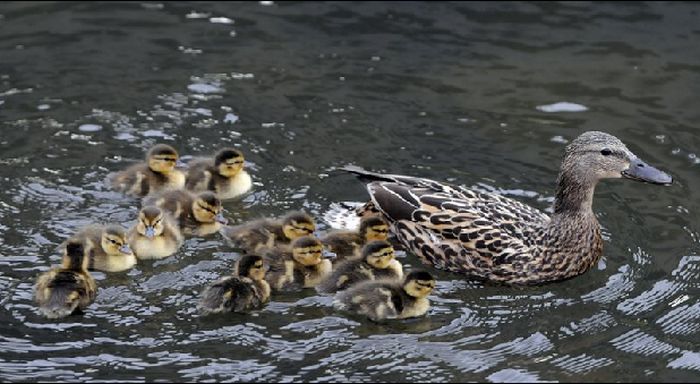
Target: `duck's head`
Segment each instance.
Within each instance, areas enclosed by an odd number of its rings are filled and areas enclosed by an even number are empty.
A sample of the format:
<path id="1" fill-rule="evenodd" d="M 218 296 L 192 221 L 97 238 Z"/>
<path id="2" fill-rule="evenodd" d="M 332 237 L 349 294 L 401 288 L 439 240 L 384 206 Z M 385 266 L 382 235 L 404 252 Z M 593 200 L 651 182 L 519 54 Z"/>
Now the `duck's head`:
<path id="1" fill-rule="evenodd" d="M 625 178 L 657 184 L 672 184 L 671 176 L 647 164 L 633 153 L 616 137 L 606 133 L 597 131 L 590 131 L 584 133 L 571 142 L 566 148 L 561 172 L 578 177 L 582 182 L 593 183 L 606 178 Z"/>
<path id="2" fill-rule="evenodd" d="M 282 229 L 284 234 L 288 239 L 293 240 L 303 236 L 311 235 L 315 230 L 315 223 L 312 217 L 303 212 L 292 212 L 283 217 Z"/>
<path id="3" fill-rule="evenodd" d="M 292 248 L 292 256 L 296 261 L 305 266 L 314 266 L 319 264 L 324 260 L 323 251 L 323 246 L 319 239 L 313 236 L 304 236 L 298 238 L 292 242 L 291 246 Z"/>
<path id="4" fill-rule="evenodd" d="M 257 255 L 245 255 L 238 260 L 236 264 L 236 271 L 238 276 L 244 277 L 248 277 L 255 281 L 260 281 L 264 280 L 266 272 L 266 267 L 262 257 Z"/>
<path id="5" fill-rule="evenodd" d="M 395 258 L 394 249 L 387 241 L 381 240 L 376 240 L 365 245 L 362 250 L 362 257 L 365 262 L 377 269 L 386 269 Z"/>
<path id="6" fill-rule="evenodd" d="M 171 146 L 164 144 L 157 144 L 148 151 L 147 158 L 148 166 L 153 172 L 165 174 L 170 173 L 175 167 L 179 157 L 177 151 Z"/>
<path id="7" fill-rule="evenodd" d="M 164 212 L 156 206 L 147 206 L 142 208 L 139 214 L 138 223 L 136 228 L 138 233 L 151 239 L 162 234 L 164 230 L 163 219 Z"/>
<path id="8" fill-rule="evenodd" d="M 201 223 L 211 223 L 218 222 L 225 225 L 228 221 L 223 216 L 223 210 L 221 202 L 213 192 L 209 191 L 205 191 L 197 195 L 192 204 L 192 209 L 195 220 Z"/>
<path id="9" fill-rule="evenodd" d="M 435 288 L 436 282 L 433 276 L 429 272 L 420 270 L 418 271 L 413 271 L 407 275 L 404 281 L 403 286 L 404 291 L 409 295 L 416 298 L 426 298 L 432 291 Z"/>
<path id="10" fill-rule="evenodd" d="M 218 152 L 215 157 L 215 166 L 221 176 L 229 178 L 236 176 L 244 167 L 244 156 L 240 151 L 231 148 L 227 148 Z"/>
<path id="11" fill-rule="evenodd" d="M 89 262 L 89 258 L 85 256 L 85 250 L 82 242 L 72 241 L 66 244 L 65 254 L 64 254 L 62 262 L 62 268 L 67 269 L 81 271 L 87 270 Z"/>
<path id="12" fill-rule="evenodd" d="M 110 225 L 103 230 L 101 238 L 101 246 L 107 255 L 112 256 L 123 256 L 134 255 L 128 243 L 126 231 L 121 227 L 117 225 Z"/>
<path id="13" fill-rule="evenodd" d="M 389 227 L 387 223 L 384 219 L 379 216 L 371 216 L 366 218 L 362 219 L 360 226 L 360 234 L 367 242 L 375 240 L 387 240 L 389 232 Z"/>

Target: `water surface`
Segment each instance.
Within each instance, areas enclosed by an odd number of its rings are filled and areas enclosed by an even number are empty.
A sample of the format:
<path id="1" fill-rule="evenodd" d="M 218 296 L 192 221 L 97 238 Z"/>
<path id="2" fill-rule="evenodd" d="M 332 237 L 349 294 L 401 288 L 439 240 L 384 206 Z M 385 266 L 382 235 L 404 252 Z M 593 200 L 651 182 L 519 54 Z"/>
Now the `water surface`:
<path id="1" fill-rule="evenodd" d="M 0 3 L 0 335 L 0 378 L 4 381 L 180 380 L 195 381 L 700 381 L 700 235 L 696 217 L 700 213 L 699 148 L 697 96 L 700 82 L 698 5 L 681 3 L 391 3 Z M 428 317 L 379 325 L 332 310 L 329 298 L 305 292 L 277 295 L 265 309 L 249 315 L 199 317 L 194 308 L 202 286 L 229 272 L 237 256 L 219 237 L 189 239 L 176 255 L 160 261 L 142 263 L 128 273 L 94 273 L 99 285 L 98 299 L 83 315 L 52 322 L 39 316 L 31 299 L 35 276 L 60 262 L 56 246 L 82 226 L 100 220 L 132 225 L 139 202 L 109 190 L 103 183 L 107 174 L 142 158 L 153 143 L 167 142 L 189 157 L 232 145 L 244 151 L 257 186 L 245 199 L 225 203 L 226 214 L 233 223 L 302 208 L 320 217 L 333 202 L 366 199 L 362 184 L 332 169 L 351 162 L 369 169 L 422 176 L 493 191 L 548 210 L 564 145 L 583 131 L 597 129 L 619 136 L 637 155 L 674 176 L 674 186 L 661 187 L 617 180 L 600 183 L 593 206 L 605 233 L 605 256 L 598 267 L 573 280 L 526 289 L 491 286 L 441 272 Z M 420 263 L 411 255 L 403 261 L 416 267 Z"/>

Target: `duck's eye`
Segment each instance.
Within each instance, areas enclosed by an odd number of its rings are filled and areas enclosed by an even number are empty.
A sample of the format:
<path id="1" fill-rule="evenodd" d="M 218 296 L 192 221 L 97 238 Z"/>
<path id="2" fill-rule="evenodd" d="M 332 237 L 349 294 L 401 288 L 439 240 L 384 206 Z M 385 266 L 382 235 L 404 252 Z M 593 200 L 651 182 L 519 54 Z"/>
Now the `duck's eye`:
<path id="1" fill-rule="evenodd" d="M 601 150 L 601 154 L 604 156 L 608 156 L 612 154 L 612 151 L 610 149 L 606 148 L 605 148 Z"/>
<path id="2" fill-rule="evenodd" d="M 110 241 L 112 244 L 116 244 L 117 242 L 114 240 L 110 239 Z"/>

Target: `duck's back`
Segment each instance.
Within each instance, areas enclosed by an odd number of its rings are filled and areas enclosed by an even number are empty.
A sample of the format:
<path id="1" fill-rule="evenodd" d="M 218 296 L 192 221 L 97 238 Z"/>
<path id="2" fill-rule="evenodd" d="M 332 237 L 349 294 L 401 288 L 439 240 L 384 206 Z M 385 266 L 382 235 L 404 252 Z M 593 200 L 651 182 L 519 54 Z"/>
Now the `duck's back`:
<path id="1" fill-rule="evenodd" d="M 210 159 L 204 158 L 198 158 L 192 160 L 189 164 L 189 168 L 187 173 L 186 188 L 189 190 L 197 192 L 209 190 L 214 191 L 213 177 L 216 174 L 214 166 L 214 162 Z"/>
<path id="2" fill-rule="evenodd" d="M 192 216 L 192 205 L 194 198 L 190 192 L 182 189 L 173 189 L 164 191 L 156 195 L 147 198 L 143 200 L 143 206 L 154 205 L 164 210 L 177 220 L 181 228 L 195 219 Z"/>
<path id="3" fill-rule="evenodd" d="M 539 210 L 512 199 L 494 193 L 484 192 L 443 184 L 431 180 L 404 177 L 402 181 L 390 180 L 372 181 L 368 185 L 372 202 L 393 224 L 395 234 L 402 245 L 436 268 L 468 274 L 472 277 L 517 284 L 539 282 L 537 276 L 527 277 L 528 268 L 542 260 L 536 260 L 543 250 L 545 234 L 550 218 Z"/>
<path id="4" fill-rule="evenodd" d="M 78 310 L 82 310 L 93 302 L 95 298 L 96 286 L 93 278 L 88 274 L 69 270 L 59 269 L 54 269 L 40 276 L 37 282 L 35 290 L 35 297 L 41 312 L 46 316 L 50 318 L 55 318 L 67 316 Z"/>
<path id="5" fill-rule="evenodd" d="M 248 223 L 226 227 L 222 232 L 224 236 L 231 240 L 234 245 L 241 248 L 248 253 L 262 252 L 261 251 L 274 246 L 278 243 L 286 245 L 289 241 L 284 241 L 284 237 L 281 230 L 281 225 L 274 220 L 264 218 Z"/>
<path id="6" fill-rule="evenodd" d="M 250 279 L 233 276 L 229 276 L 214 283 L 203 291 L 199 306 L 201 311 L 205 313 L 236 312 L 243 312 L 261 306 L 263 303 L 255 285 Z"/>
<path id="7" fill-rule="evenodd" d="M 403 309 L 403 302 L 400 293 L 401 288 L 399 284 L 386 281 L 367 281 L 358 284 L 336 294 L 334 301 L 334 305 L 337 309 L 352 312 L 366 316 L 374 321 L 397 318 Z"/>

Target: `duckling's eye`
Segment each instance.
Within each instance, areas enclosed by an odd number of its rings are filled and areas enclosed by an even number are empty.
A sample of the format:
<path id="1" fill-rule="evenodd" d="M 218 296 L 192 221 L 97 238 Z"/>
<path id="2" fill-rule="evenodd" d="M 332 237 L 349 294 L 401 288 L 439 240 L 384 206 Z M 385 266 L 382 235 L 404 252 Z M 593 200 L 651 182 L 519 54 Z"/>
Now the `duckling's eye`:
<path id="1" fill-rule="evenodd" d="M 601 150 L 601 154 L 604 156 L 608 156 L 612 154 L 612 151 L 610 149 L 606 148 L 605 148 Z"/>
<path id="2" fill-rule="evenodd" d="M 117 241 L 110 239 L 110 241 L 112 244 L 116 244 L 117 242 Z"/>

